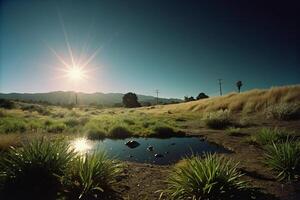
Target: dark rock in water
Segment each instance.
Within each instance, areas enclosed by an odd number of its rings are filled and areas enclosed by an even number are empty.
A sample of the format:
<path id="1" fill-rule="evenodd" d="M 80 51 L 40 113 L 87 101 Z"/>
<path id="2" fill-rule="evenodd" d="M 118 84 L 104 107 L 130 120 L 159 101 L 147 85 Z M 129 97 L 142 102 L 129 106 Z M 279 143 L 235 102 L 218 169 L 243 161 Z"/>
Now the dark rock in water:
<path id="1" fill-rule="evenodd" d="M 171 143 L 171 145 L 175 145 L 175 143 Z"/>
<path id="2" fill-rule="evenodd" d="M 130 148 L 135 148 L 139 146 L 140 145 L 137 141 L 132 140 L 128 141 L 124 144 Z"/>
<path id="3" fill-rule="evenodd" d="M 154 156 L 157 158 L 160 158 L 165 157 L 161 154 L 155 154 Z"/>
<path id="4" fill-rule="evenodd" d="M 149 151 L 153 151 L 153 145 L 152 147 L 151 145 L 147 147 L 148 152 Z"/>
<path id="5" fill-rule="evenodd" d="M 168 150 L 167 152 L 166 150 L 165 154 L 169 154 Z"/>
<path id="6" fill-rule="evenodd" d="M 129 155 L 129 158 L 132 158 L 133 156 L 134 155 Z"/>

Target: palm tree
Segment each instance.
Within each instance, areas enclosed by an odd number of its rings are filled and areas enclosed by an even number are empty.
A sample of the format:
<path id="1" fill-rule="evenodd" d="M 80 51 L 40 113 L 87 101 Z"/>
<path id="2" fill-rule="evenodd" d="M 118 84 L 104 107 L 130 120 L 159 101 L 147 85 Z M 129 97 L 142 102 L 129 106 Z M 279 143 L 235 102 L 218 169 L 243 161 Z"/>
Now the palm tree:
<path id="1" fill-rule="evenodd" d="M 236 82 L 236 85 L 238 89 L 239 94 L 240 92 L 241 86 L 243 85 L 242 80 L 241 82 L 240 80 Z"/>

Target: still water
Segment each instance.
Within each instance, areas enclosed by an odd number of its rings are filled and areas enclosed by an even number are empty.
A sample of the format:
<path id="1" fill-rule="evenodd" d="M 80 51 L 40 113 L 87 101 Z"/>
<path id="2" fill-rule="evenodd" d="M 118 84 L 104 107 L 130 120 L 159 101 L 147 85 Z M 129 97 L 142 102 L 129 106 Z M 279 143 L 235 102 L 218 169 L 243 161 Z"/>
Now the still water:
<path id="1" fill-rule="evenodd" d="M 176 162 L 182 158 L 187 156 L 196 155 L 201 155 L 205 152 L 218 153 L 229 153 L 229 151 L 222 147 L 208 142 L 198 137 L 172 137 L 164 139 L 158 138 L 137 138 L 115 139 L 107 139 L 96 141 L 92 141 L 81 138 L 75 140 L 71 143 L 75 150 L 82 153 L 86 153 L 91 152 L 98 149 L 101 150 L 105 150 L 109 156 L 120 160 L 136 162 L 143 163 L 158 164 L 162 165 L 171 164 Z M 127 141 L 134 141 L 134 145 L 130 147 L 126 145 Z"/>

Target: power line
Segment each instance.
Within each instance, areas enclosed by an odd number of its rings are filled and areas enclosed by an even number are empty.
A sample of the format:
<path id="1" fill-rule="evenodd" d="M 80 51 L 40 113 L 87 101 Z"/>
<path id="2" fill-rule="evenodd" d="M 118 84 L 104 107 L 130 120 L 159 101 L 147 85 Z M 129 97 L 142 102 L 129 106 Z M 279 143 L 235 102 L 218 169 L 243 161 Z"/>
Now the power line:
<path id="1" fill-rule="evenodd" d="M 158 104 L 158 98 L 159 90 L 157 89 L 155 90 L 156 96 L 156 104 Z"/>

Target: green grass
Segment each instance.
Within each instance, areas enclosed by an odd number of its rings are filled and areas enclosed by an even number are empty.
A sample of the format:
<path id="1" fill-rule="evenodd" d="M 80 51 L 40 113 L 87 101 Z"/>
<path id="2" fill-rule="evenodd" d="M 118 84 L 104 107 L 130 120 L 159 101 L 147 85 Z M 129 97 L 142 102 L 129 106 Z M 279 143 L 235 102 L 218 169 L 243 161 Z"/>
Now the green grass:
<path id="1" fill-rule="evenodd" d="M 265 155 L 266 159 L 265 163 L 269 166 L 275 171 L 277 172 L 277 178 L 280 180 L 286 180 L 291 181 L 291 180 L 299 178 L 300 174 L 300 143 L 291 140 L 287 140 L 283 143 L 273 143 L 272 145 L 268 145 L 266 148 L 266 153 Z"/>
<path id="2" fill-rule="evenodd" d="M 9 117 L 11 116 L 7 117 L 0 118 L 0 133 L 22 133 L 26 131 L 27 129 L 27 127 L 25 119 L 14 117 Z"/>
<path id="3" fill-rule="evenodd" d="M 69 162 L 74 158 L 75 154 L 70 148 L 68 144 L 60 140 L 53 141 L 49 141 L 42 139 L 44 140 L 34 140 L 20 148 L 11 148 L 11 150 L 0 159 L 0 174 L 2 174 L 1 184 L 2 186 L 0 189 L 4 199 L 37 199 L 42 197 L 44 199 L 55 199 L 61 186 L 60 179 L 59 177 L 63 175 L 65 170 L 68 166 Z"/>
<path id="4" fill-rule="evenodd" d="M 252 136 L 250 139 L 253 143 L 256 143 L 260 145 L 266 145 L 274 143 L 282 142 L 286 140 L 291 134 L 285 130 L 277 128 L 261 128 L 259 132 Z"/>
<path id="5" fill-rule="evenodd" d="M 168 188 L 163 191 L 161 196 L 165 195 L 171 199 L 177 200 L 194 199 L 211 199 L 209 200 L 218 199 L 225 199 L 235 194 L 239 191 L 246 187 L 245 183 L 239 179 L 244 175 L 239 172 L 238 168 L 238 164 L 233 162 L 233 161 L 222 156 L 219 156 L 215 154 L 206 154 L 204 158 L 196 157 L 189 158 L 185 159 L 183 163 L 176 165 L 171 173 L 170 173 L 166 183 Z"/>
<path id="6" fill-rule="evenodd" d="M 240 136 L 241 134 L 241 129 L 240 128 L 230 127 L 225 130 L 226 134 L 230 135 L 231 136 Z"/>
<path id="7" fill-rule="evenodd" d="M 109 159 L 105 152 L 100 151 L 92 154 L 88 154 L 82 157 L 78 157 L 72 162 L 72 166 L 68 170 L 66 174 L 63 179 L 63 183 L 65 188 L 67 199 L 90 199 L 96 195 L 101 199 L 101 195 L 103 195 L 110 190 L 110 186 L 114 183 L 116 178 L 122 170 L 122 164 L 112 159 Z"/>

